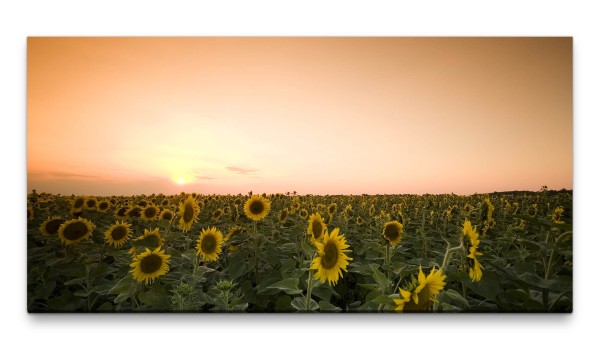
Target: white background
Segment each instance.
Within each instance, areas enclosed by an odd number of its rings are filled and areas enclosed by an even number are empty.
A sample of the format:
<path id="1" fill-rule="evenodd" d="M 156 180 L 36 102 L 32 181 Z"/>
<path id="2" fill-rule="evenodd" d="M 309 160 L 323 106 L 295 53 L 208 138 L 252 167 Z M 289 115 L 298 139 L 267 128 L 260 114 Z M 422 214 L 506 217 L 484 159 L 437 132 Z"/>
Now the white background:
<path id="1" fill-rule="evenodd" d="M 31 344 L 71 346 L 104 346 L 108 344 L 165 345 L 248 344 L 255 341 L 262 345 L 315 344 L 412 344 L 504 346 L 508 344 L 565 345 L 574 343 L 598 327 L 594 319 L 598 306 L 598 196 L 598 126 L 600 90 L 598 86 L 600 61 L 598 11 L 590 1 L 578 6 L 583 1 L 324 1 L 151 1 L 106 1 L 5 1 L 0 4 L 0 136 L 3 156 L 1 209 L 4 220 L 0 233 L 2 242 L 0 280 L 0 344 L 4 346 Z M 26 255 L 25 238 L 26 152 L 26 36 L 574 36 L 574 209 L 575 229 L 574 314 L 565 315 L 470 314 L 454 315 L 404 315 L 382 314 L 342 315 L 271 315 L 113 314 L 107 315 L 57 314 L 31 315 L 26 312 Z"/>

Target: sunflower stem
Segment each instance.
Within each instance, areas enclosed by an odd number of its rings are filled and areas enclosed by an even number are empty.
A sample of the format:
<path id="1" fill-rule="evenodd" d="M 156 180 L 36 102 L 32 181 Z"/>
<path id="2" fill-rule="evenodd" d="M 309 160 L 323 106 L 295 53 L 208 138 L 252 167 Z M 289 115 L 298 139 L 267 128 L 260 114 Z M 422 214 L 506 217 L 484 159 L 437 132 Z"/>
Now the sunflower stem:
<path id="1" fill-rule="evenodd" d="M 257 230 L 257 221 L 253 221 L 254 237 L 254 259 L 255 277 L 255 281 L 257 287 L 258 285 L 258 263 L 259 259 L 258 255 L 259 249 L 258 235 Z"/>
<path id="2" fill-rule="evenodd" d="M 312 272 L 309 268 L 309 274 L 307 288 L 307 294 L 305 302 L 305 309 L 307 312 L 310 311 L 310 304 L 312 292 L 312 283 L 313 277 Z"/>

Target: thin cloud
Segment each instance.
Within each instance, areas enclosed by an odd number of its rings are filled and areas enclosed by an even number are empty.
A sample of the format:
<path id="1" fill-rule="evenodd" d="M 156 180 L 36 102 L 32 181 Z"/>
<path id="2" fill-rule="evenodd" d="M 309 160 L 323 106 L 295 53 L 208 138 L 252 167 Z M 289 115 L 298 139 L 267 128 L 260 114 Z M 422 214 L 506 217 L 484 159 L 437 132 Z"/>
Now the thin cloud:
<path id="1" fill-rule="evenodd" d="M 235 172 L 242 175 L 247 175 L 256 171 L 257 170 L 251 169 L 247 169 L 238 167 L 230 166 L 225 168 L 230 171 Z"/>

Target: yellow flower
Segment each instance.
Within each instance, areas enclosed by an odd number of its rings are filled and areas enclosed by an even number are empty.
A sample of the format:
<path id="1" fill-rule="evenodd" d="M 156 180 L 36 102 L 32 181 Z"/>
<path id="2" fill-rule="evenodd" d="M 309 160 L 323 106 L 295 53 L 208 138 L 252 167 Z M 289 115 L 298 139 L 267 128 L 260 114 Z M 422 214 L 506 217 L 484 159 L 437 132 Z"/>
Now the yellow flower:
<path id="1" fill-rule="evenodd" d="M 52 236 L 57 235 L 58 231 L 60 227 L 65 221 L 64 219 L 58 216 L 53 216 L 47 220 L 43 222 L 40 228 L 41 233 L 45 236 Z"/>
<path id="2" fill-rule="evenodd" d="M 317 214 L 312 214 L 309 219 L 307 231 L 307 234 L 310 235 L 310 239 L 313 243 L 322 240 L 323 235 L 327 228 L 319 212 L 315 213 Z"/>
<path id="3" fill-rule="evenodd" d="M 465 220 L 464 224 L 463 225 L 463 234 L 465 239 L 469 244 L 471 246 L 477 246 L 479 243 L 479 235 L 477 232 L 476 228 L 477 227 L 473 228 L 471 223 L 469 220 Z"/>
<path id="4" fill-rule="evenodd" d="M 481 256 L 483 254 L 477 251 L 477 247 L 470 247 L 470 252 L 467 258 L 468 263 L 469 267 L 469 275 L 472 281 L 480 281 L 482 277 L 482 270 L 483 268 L 480 263 L 477 259 L 477 256 Z"/>
<path id="5" fill-rule="evenodd" d="M 441 291 L 442 291 L 446 283 L 444 281 L 446 276 L 442 274 L 442 269 L 436 270 L 432 269 L 427 277 L 425 275 L 420 267 L 419 269 L 418 280 L 413 289 L 411 295 L 411 300 L 405 303 L 403 309 L 406 311 L 425 311 L 429 309 L 431 302 L 437 302 L 436 295 Z"/>
<path id="6" fill-rule="evenodd" d="M 179 222 L 179 227 L 182 231 L 186 232 L 190 230 L 194 222 L 198 221 L 198 216 L 200 212 L 200 208 L 196 200 L 192 196 L 188 196 L 186 200 L 180 203 L 178 213 L 180 217 Z"/>
<path id="7" fill-rule="evenodd" d="M 157 248 L 152 251 L 149 249 L 139 255 L 135 255 L 131 264 L 130 265 L 131 269 L 130 272 L 135 280 L 139 282 L 144 282 L 147 284 L 152 283 L 156 278 L 165 274 L 169 271 L 169 261 L 170 255 L 166 255 L 164 251 Z"/>
<path id="8" fill-rule="evenodd" d="M 88 210 L 96 210 L 98 205 L 98 201 L 97 198 L 93 197 L 88 197 L 85 202 L 85 208 Z"/>
<path id="9" fill-rule="evenodd" d="M 116 248 L 120 247 L 126 243 L 130 239 L 132 231 L 131 230 L 131 224 L 119 221 L 114 224 L 105 232 L 104 236 L 105 242 L 112 246 Z"/>
<path id="10" fill-rule="evenodd" d="M 260 221 L 269 213 L 270 209 L 270 200 L 266 199 L 259 195 L 254 195 L 248 199 L 244 205 L 244 211 L 247 217 L 255 221 Z"/>
<path id="11" fill-rule="evenodd" d="M 71 212 L 75 212 L 80 211 L 84 208 L 84 206 L 86 199 L 84 196 L 79 196 L 73 200 Z"/>
<path id="12" fill-rule="evenodd" d="M 342 270 L 346 271 L 347 266 L 352 258 L 350 258 L 344 253 L 350 252 L 349 247 L 343 235 L 339 235 L 339 228 L 335 228 L 329 235 L 328 231 L 324 231 L 323 242 L 316 242 L 315 245 L 318 251 L 318 254 L 313 261 L 310 268 L 316 270 L 315 278 L 323 282 L 327 281 L 334 286 L 342 275 Z"/>
<path id="13" fill-rule="evenodd" d="M 174 215 L 174 214 L 172 211 L 168 209 L 164 209 L 161 213 L 159 217 L 160 220 L 170 221 L 173 219 Z"/>
<path id="14" fill-rule="evenodd" d="M 400 299 L 393 299 L 396 305 L 397 305 L 395 309 L 397 311 L 403 311 L 405 304 L 409 302 L 411 299 L 411 292 L 409 291 L 404 290 L 400 288 Z"/>
<path id="15" fill-rule="evenodd" d="M 551 218 L 553 223 L 560 224 L 564 224 L 565 222 L 561 220 L 562 216 L 564 212 L 564 208 L 562 206 L 558 206 L 554 211 Z"/>
<path id="16" fill-rule="evenodd" d="M 403 225 L 397 221 L 394 221 L 385 223 L 382 234 L 385 240 L 388 241 L 391 246 L 397 245 L 401 240 L 403 233 Z"/>
<path id="17" fill-rule="evenodd" d="M 221 247 L 223 242 L 223 237 L 221 232 L 214 227 L 208 229 L 203 229 L 197 241 L 197 245 L 196 247 L 197 251 L 196 255 L 201 255 L 204 261 L 214 261 L 218 259 L 219 255 L 222 251 Z"/>
<path id="18" fill-rule="evenodd" d="M 151 205 L 147 205 L 147 206 L 143 208 L 141 213 L 142 219 L 147 221 L 154 220 L 158 217 L 159 213 L 159 209 L 157 206 Z"/>
<path id="19" fill-rule="evenodd" d="M 98 211 L 101 212 L 106 212 L 110 207 L 111 206 L 109 201 L 105 200 L 103 200 L 98 203 Z"/>
<path id="20" fill-rule="evenodd" d="M 79 218 L 70 220 L 62 224 L 61 225 L 58 231 L 58 235 L 61 241 L 66 245 L 74 244 L 86 239 L 90 237 L 95 226 L 95 225 L 88 220 L 80 217 Z"/>

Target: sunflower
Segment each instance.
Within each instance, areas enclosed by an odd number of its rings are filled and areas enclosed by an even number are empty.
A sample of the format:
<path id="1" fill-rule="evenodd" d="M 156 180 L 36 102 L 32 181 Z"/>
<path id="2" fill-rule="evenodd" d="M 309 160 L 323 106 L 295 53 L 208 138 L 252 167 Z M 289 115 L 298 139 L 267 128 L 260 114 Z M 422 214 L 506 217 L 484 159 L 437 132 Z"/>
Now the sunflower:
<path id="1" fill-rule="evenodd" d="M 442 274 L 442 270 L 440 269 L 436 271 L 434 267 L 427 276 L 427 278 L 420 267 L 417 281 L 413 277 L 413 282 L 410 286 L 413 290 L 401 291 L 402 302 L 404 301 L 402 308 L 405 311 L 424 311 L 428 310 L 431 302 L 437 302 L 437 294 L 442 291 L 446 284 L 444 281 L 446 276 Z M 407 301 L 405 295 L 407 291 L 411 293 L 410 299 Z M 395 303 L 399 306 L 402 304 L 395 300 Z M 400 308 L 396 306 L 396 310 L 400 310 Z"/>
<path id="2" fill-rule="evenodd" d="M 174 215 L 174 213 L 170 210 L 168 209 L 164 209 L 161 213 L 159 217 L 160 220 L 170 221 L 173 219 Z"/>
<path id="3" fill-rule="evenodd" d="M 317 242 L 322 239 L 323 235 L 327 228 L 319 212 L 310 216 L 308 224 L 307 233 L 310 237 L 311 242 Z"/>
<path id="4" fill-rule="evenodd" d="M 279 217 L 279 221 L 282 223 L 285 223 L 289 212 L 288 208 L 283 208 L 281 212 Z"/>
<path id="5" fill-rule="evenodd" d="M 126 211 L 125 215 L 129 218 L 137 218 L 141 217 L 142 209 L 141 207 L 137 206 L 133 206 Z"/>
<path id="6" fill-rule="evenodd" d="M 117 248 L 121 247 L 123 245 L 130 239 L 132 231 L 131 230 L 131 224 L 119 221 L 114 224 L 107 230 L 104 235 L 105 242 L 114 247 Z"/>
<path id="7" fill-rule="evenodd" d="M 83 218 L 79 218 L 70 220 L 61 224 L 58 230 L 58 235 L 62 242 L 66 245 L 77 243 L 90 237 L 95 226 L 95 225 L 88 220 Z"/>
<path id="8" fill-rule="evenodd" d="M 45 236 L 53 236 L 57 234 L 60 227 L 65 221 L 64 219 L 58 216 L 53 216 L 47 220 L 43 222 L 40 228 L 41 233 Z"/>
<path id="9" fill-rule="evenodd" d="M 213 213 L 212 220 L 215 221 L 215 222 L 219 220 L 224 213 L 225 212 L 221 209 L 218 209 Z"/>
<path id="10" fill-rule="evenodd" d="M 551 218 L 552 222 L 556 224 L 564 224 L 565 222 L 560 219 L 562 218 L 564 211 L 564 209 L 561 205 L 554 210 Z"/>
<path id="11" fill-rule="evenodd" d="M 197 245 L 196 247 L 197 251 L 196 255 L 201 255 L 204 261 L 214 261 L 218 259 L 219 255 L 222 251 L 221 247 L 223 242 L 223 237 L 221 232 L 214 227 L 208 229 L 203 229 L 197 241 Z"/>
<path id="12" fill-rule="evenodd" d="M 223 241 L 226 242 L 230 240 L 237 235 L 241 234 L 241 233 L 245 232 L 245 229 L 243 227 L 237 226 L 233 226 L 235 227 L 232 227 L 226 236 L 225 236 Z"/>
<path id="13" fill-rule="evenodd" d="M 127 212 L 129 208 L 126 206 L 120 208 L 115 211 L 115 218 L 120 219 L 125 219 L 127 216 Z"/>
<path id="14" fill-rule="evenodd" d="M 361 217 L 359 215 L 356 220 L 356 224 L 358 225 L 362 225 L 362 221 L 363 221 Z"/>
<path id="15" fill-rule="evenodd" d="M 327 281 L 334 286 L 342 275 L 342 270 L 347 271 L 346 267 L 351 259 L 344 253 L 350 252 L 349 247 L 343 235 L 339 235 L 339 228 L 335 228 L 330 234 L 325 230 L 323 238 L 323 243 L 318 242 L 314 243 L 318 250 L 318 254 L 313 261 L 310 268 L 316 270 L 315 278 L 323 282 Z"/>
<path id="16" fill-rule="evenodd" d="M 96 210 L 98 205 L 98 201 L 96 197 L 88 197 L 85 201 L 85 209 L 90 210 Z"/>
<path id="17" fill-rule="evenodd" d="M 397 221 L 394 221 L 385 223 L 382 234 L 385 240 L 392 246 L 397 245 L 400 241 L 402 237 L 403 233 L 403 225 Z"/>
<path id="18" fill-rule="evenodd" d="M 146 248 L 152 247 L 156 247 L 160 248 L 163 245 L 164 239 L 160 236 L 158 227 L 150 230 L 145 228 L 144 233 L 134 241 L 138 241 L 145 240 L 142 244 L 146 245 Z M 133 245 L 129 251 L 132 255 L 137 253 L 137 247 Z"/>
<path id="19" fill-rule="evenodd" d="M 33 219 L 34 215 L 33 208 L 32 209 L 31 205 L 27 204 L 27 220 L 30 221 Z"/>
<path id="20" fill-rule="evenodd" d="M 106 200 L 103 200 L 98 203 L 98 208 L 97 208 L 99 212 L 106 212 L 110 207 L 110 202 Z"/>
<path id="21" fill-rule="evenodd" d="M 154 220 L 158 217 L 159 213 L 159 209 L 157 206 L 153 205 L 148 205 L 142 209 L 141 214 L 142 219 L 147 221 Z"/>
<path id="22" fill-rule="evenodd" d="M 409 291 L 404 290 L 400 288 L 400 299 L 393 299 L 395 304 L 397 305 L 395 309 L 397 311 L 403 311 L 404 307 L 404 305 L 410 301 L 411 297 L 411 292 Z"/>
<path id="23" fill-rule="evenodd" d="M 337 204 L 336 203 L 332 203 L 328 205 L 327 211 L 330 216 L 331 216 L 336 212 L 337 208 Z"/>
<path id="24" fill-rule="evenodd" d="M 302 219 L 306 219 L 308 217 L 308 213 L 307 209 L 304 209 L 300 210 L 300 216 Z"/>
<path id="25" fill-rule="evenodd" d="M 469 248 L 470 253 L 467 257 L 467 260 L 469 268 L 469 277 L 474 281 L 480 281 L 483 275 L 482 271 L 483 267 L 477 259 L 477 256 L 481 256 L 483 254 L 479 252 L 478 253 L 476 245 Z"/>
<path id="26" fill-rule="evenodd" d="M 72 208 L 71 210 L 72 212 L 79 211 L 84 208 L 84 205 L 86 201 L 86 198 L 83 196 L 79 196 L 73 200 Z"/>
<path id="27" fill-rule="evenodd" d="M 479 235 L 476 228 L 477 227 L 473 228 L 471 223 L 469 220 L 465 220 L 464 224 L 463 225 L 463 238 L 465 241 L 470 246 L 477 246 L 479 243 Z"/>
<path id="28" fill-rule="evenodd" d="M 198 216 L 200 212 L 200 208 L 196 200 L 192 196 L 188 196 L 186 200 L 182 201 L 179 206 L 179 211 L 178 213 L 180 217 L 179 222 L 179 227 L 182 231 L 186 232 L 190 230 L 192 226 L 192 224 L 198 220 Z"/>
<path id="29" fill-rule="evenodd" d="M 149 249 L 139 255 L 135 255 L 131 264 L 130 265 L 131 269 L 130 272 L 135 280 L 139 282 L 144 282 L 147 284 L 152 283 L 156 278 L 165 274 L 169 271 L 169 261 L 170 255 L 166 255 L 164 251 L 157 248 L 152 251 Z"/>
<path id="30" fill-rule="evenodd" d="M 265 217 L 269 213 L 270 207 L 270 201 L 267 199 L 259 195 L 254 195 L 248 199 L 244 205 L 244 211 L 246 215 L 251 219 L 255 221 L 259 221 Z"/>

